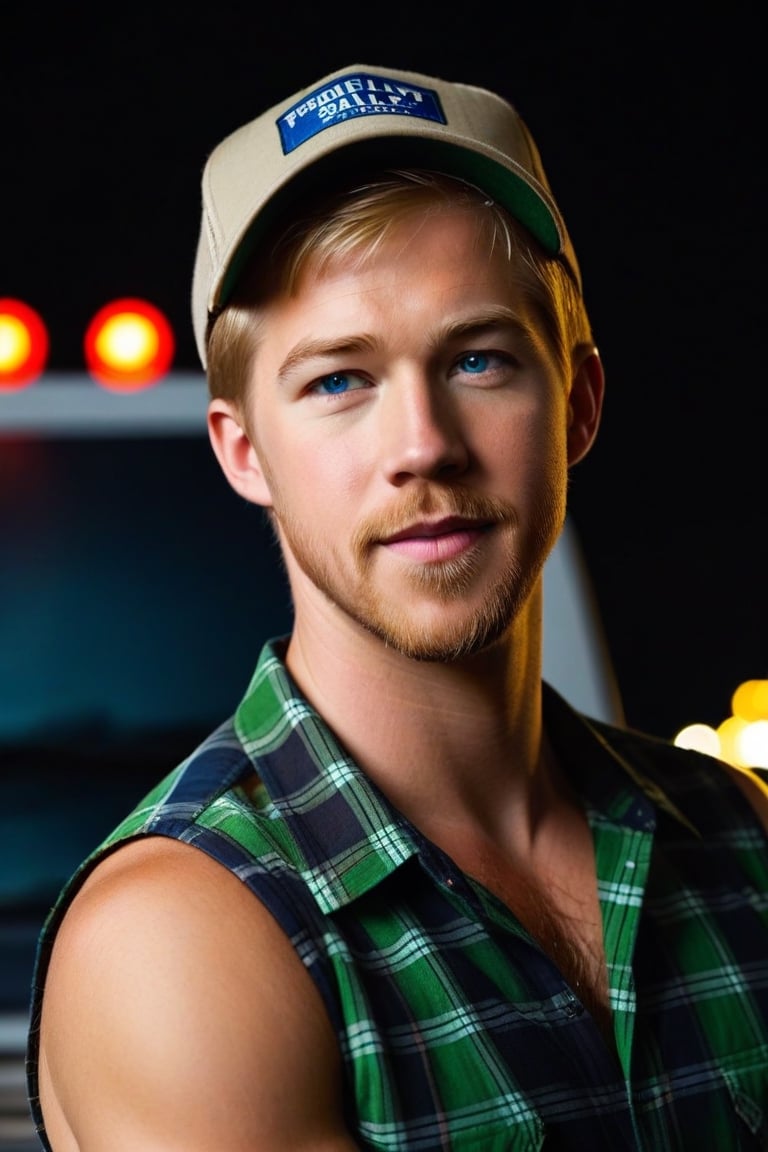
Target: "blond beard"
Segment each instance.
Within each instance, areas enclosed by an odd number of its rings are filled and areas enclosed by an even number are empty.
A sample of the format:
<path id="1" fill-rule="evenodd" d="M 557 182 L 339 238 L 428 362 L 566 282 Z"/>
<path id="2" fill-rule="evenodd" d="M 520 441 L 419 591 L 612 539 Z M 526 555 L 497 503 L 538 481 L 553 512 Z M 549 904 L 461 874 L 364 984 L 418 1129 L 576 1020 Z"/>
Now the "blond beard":
<path id="1" fill-rule="evenodd" d="M 457 487 L 425 487 L 413 491 L 395 508 L 366 520 L 354 533 L 350 542 L 351 568 L 334 543 L 320 537 L 279 506 L 283 503 L 274 493 L 273 522 L 282 545 L 290 577 L 291 559 L 330 603 L 387 646 L 414 660 L 449 663 L 473 654 L 501 640 L 526 602 L 562 525 L 564 510 L 556 499 L 538 510 L 536 534 L 522 546 L 514 509 L 506 503 Z M 377 590 L 372 573 L 378 544 L 427 516 L 434 518 L 457 516 L 490 525 L 495 533 L 503 533 L 510 543 L 500 574 L 486 588 L 478 610 L 454 620 L 424 622 L 409 615 L 407 604 Z M 415 596 L 430 595 L 446 608 L 465 597 L 482 577 L 484 564 L 481 549 L 475 549 L 444 562 L 415 565 L 405 579 L 411 582 Z"/>

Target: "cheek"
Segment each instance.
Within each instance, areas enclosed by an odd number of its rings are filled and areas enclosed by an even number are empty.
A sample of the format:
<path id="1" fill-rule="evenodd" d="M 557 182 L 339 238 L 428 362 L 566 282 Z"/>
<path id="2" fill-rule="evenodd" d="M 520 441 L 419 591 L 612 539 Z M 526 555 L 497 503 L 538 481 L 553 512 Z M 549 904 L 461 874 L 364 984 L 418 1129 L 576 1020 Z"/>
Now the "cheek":
<path id="1" fill-rule="evenodd" d="M 545 411 L 532 408 L 526 415 L 512 421 L 497 420 L 490 437 L 485 428 L 486 444 L 493 444 L 493 456 L 506 475 L 524 486 L 542 484 L 548 476 L 553 480 L 565 473 L 567 466 L 567 433 L 564 414 L 556 410 Z"/>
<path id="2" fill-rule="evenodd" d="M 536 418 L 515 425 L 514 429 L 509 429 L 505 440 L 497 440 L 497 458 L 500 470 L 499 483 L 493 485 L 515 504 L 521 525 L 526 524 L 538 536 L 548 537 L 550 531 L 560 523 L 564 514 L 567 490 L 567 440 L 563 420 Z"/>
<path id="3" fill-rule="evenodd" d="M 286 510 L 301 518 L 311 518 L 327 523 L 337 517 L 348 524 L 360 509 L 367 474 L 365 464 L 356 458 L 349 445 L 325 442 L 318 444 L 307 439 L 293 436 L 281 444 L 272 443 L 264 446 L 271 491 L 277 512 Z M 277 462 L 276 468 L 269 465 L 272 460 Z"/>

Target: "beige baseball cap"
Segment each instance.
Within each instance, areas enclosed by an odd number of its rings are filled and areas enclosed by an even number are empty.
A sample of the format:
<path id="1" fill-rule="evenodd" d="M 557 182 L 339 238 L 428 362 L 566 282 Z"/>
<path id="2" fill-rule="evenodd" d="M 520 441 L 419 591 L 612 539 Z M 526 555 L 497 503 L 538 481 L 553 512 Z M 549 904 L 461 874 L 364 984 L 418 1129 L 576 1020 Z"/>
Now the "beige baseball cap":
<path id="1" fill-rule="evenodd" d="M 284 209 L 293 195 L 298 205 L 346 166 L 352 172 L 363 164 L 434 169 L 461 178 L 478 187 L 510 211 L 551 256 L 562 260 L 580 289 L 580 272 L 568 234 L 551 192 L 536 145 L 516 109 L 496 93 L 477 87 L 392 68 L 359 64 L 337 70 L 277 104 L 226 137 L 207 158 L 202 177 L 202 219 L 193 277 L 192 318 L 198 352 L 204 368 L 210 320 L 227 304 L 247 256 L 267 229 L 277 207 Z"/>

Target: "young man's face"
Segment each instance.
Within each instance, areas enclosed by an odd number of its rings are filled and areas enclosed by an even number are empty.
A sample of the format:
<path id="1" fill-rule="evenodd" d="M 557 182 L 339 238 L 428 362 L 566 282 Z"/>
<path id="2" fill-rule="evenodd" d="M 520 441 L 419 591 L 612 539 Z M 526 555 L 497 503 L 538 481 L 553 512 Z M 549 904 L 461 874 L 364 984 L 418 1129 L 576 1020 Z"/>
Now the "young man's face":
<path id="1" fill-rule="evenodd" d="M 347 256 L 319 275 L 308 273 L 294 296 L 275 299 L 263 312 L 247 410 L 257 461 L 248 497 L 273 509 L 286 559 L 298 621 L 315 612 L 347 629 L 364 629 L 411 658 L 451 660 L 500 639 L 527 596 L 563 523 L 567 474 L 568 386 L 502 251 L 489 254 L 473 213 L 455 208 L 404 223 L 363 265 Z"/>

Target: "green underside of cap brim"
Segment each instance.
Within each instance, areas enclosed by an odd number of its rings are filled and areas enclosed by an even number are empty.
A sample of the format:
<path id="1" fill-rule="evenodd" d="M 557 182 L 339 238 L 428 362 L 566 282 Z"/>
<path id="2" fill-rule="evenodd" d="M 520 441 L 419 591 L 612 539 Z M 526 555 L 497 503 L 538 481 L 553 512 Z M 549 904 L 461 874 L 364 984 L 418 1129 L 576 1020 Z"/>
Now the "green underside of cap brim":
<path id="1" fill-rule="evenodd" d="M 253 221 L 231 260 L 220 289 L 218 308 L 224 307 L 231 297 L 245 264 L 257 246 L 274 228 L 288 222 L 287 217 L 310 208 L 312 199 L 323 198 L 352 179 L 364 182 L 371 177 L 372 169 L 403 168 L 432 169 L 464 180 L 476 186 L 509 211 L 532 235 L 549 255 L 555 257 L 561 254 L 561 236 L 548 206 L 522 178 L 486 156 L 449 143 L 422 138 L 386 136 L 374 140 L 351 143 L 319 159 L 307 169 L 299 172 L 266 203 Z"/>

